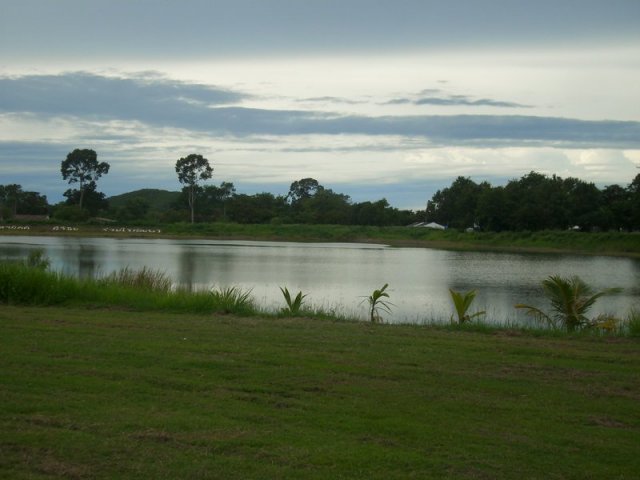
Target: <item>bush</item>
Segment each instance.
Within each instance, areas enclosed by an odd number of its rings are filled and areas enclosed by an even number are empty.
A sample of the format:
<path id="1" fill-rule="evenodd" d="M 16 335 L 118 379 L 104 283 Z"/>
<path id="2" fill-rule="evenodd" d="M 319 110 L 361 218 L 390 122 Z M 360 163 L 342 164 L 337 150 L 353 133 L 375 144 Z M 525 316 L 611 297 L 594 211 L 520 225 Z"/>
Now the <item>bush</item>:
<path id="1" fill-rule="evenodd" d="M 63 221 L 76 222 L 82 222 L 88 220 L 90 216 L 89 212 L 87 210 L 83 209 L 76 205 L 71 206 L 67 205 L 61 205 L 56 207 L 52 218 Z"/>
<path id="2" fill-rule="evenodd" d="M 627 317 L 627 321 L 628 335 L 635 338 L 640 338 L 640 310 L 632 309 Z"/>

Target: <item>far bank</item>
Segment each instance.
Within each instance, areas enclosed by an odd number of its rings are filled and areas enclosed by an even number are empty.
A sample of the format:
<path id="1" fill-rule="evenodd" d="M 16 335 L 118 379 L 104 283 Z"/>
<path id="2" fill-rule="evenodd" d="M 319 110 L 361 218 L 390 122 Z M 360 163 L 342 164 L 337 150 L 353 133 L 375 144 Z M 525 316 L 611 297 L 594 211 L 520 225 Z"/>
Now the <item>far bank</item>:
<path id="1" fill-rule="evenodd" d="M 160 225 L 80 224 L 34 223 L 30 224 L 10 224 L 0 225 L 0 235 L 55 235 L 100 237 L 201 238 L 225 240 L 261 240 L 272 241 L 381 243 L 397 247 L 419 247 L 452 250 L 470 250 L 500 252 L 570 253 L 592 255 L 640 257 L 640 232 L 576 232 L 572 231 L 502 232 L 468 232 L 451 229 L 443 231 L 412 227 L 391 227 L 323 225 L 267 224 L 204 223 L 191 224 L 183 223 Z"/>

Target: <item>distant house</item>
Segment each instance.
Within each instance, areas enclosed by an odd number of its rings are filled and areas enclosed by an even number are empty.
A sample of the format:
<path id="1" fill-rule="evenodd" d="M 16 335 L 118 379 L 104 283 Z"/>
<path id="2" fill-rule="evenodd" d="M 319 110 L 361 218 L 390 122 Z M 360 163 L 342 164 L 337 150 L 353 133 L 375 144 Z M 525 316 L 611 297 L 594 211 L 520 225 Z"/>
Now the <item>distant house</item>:
<path id="1" fill-rule="evenodd" d="M 444 230 L 447 228 L 435 222 L 417 222 L 410 225 L 408 226 L 411 227 L 416 227 L 427 228 L 437 230 Z"/>

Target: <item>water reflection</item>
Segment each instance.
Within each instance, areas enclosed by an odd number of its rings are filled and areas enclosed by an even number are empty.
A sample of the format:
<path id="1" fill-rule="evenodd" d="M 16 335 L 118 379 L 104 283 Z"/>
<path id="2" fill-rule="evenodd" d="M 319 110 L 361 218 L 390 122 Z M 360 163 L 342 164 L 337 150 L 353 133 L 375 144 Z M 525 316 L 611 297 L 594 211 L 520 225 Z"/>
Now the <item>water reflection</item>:
<path id="1" fill-rule="evenodd" d="M 487 310 L 489 319 L 521 321 L 524 314 L 512 308 L 515 303 L 526 303 L 546 308 L 546 302 L 541 293 L 540 282 L 550 275 L 578 275 L 596 290 L 619 286 L 626 290 L 622 295 L 604 299 L 597 304 L 594 313 L 626 314 L 632 305 L 640 303 L 640 260 L 620 258 L 588 257 L 573 255 L 506 254 L 479 252 L 454 252 L 415 248 L 399 249 L 376 245 L 338 244 L 306 244 L 278 242 L 179 240 L 104 239 L 24 236 L 20 237 L 0 237 L 0 257 L 23 258 L 34 248 L 43 248 L 52 261 L 52 268 L 81 277 L 101 275 L 126 267 L 138 269 L 146 266 L 166 272 L 177 285 L 192 289 L 234 285 L 252 289 L 254 298 L 262 305 L 275 310 L 283 306 L 279 285 L 309 294 L 307 300 L 315 305 L 365 317 L 365 306 L 359 304 L 372 290 L 388 283 L 394 309 L 390 321 L 424 322 L 433 319 L 448 319 L 452 312 L 448 288 L 459 291 L 478 290 L 474 309 Z"/>

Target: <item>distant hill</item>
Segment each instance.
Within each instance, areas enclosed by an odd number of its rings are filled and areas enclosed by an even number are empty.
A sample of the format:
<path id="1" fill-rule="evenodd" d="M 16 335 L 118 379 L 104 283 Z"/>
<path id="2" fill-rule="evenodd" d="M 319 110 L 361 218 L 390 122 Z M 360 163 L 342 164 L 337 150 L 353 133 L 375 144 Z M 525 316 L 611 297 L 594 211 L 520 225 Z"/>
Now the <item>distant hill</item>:
<path id="1" fill-rule="evenodd" d="M 137 198 L 144 199 L 150 206 L 150 211 L 161 211 L 169 209 L 172 205 L 180 197 L 180 192 L 174 191 L 169 191 L 158 189 L 142 189 L 114 196 L 108 198 L 110 208 L 118 208 L 123 206 L 130 200 Z"/>

